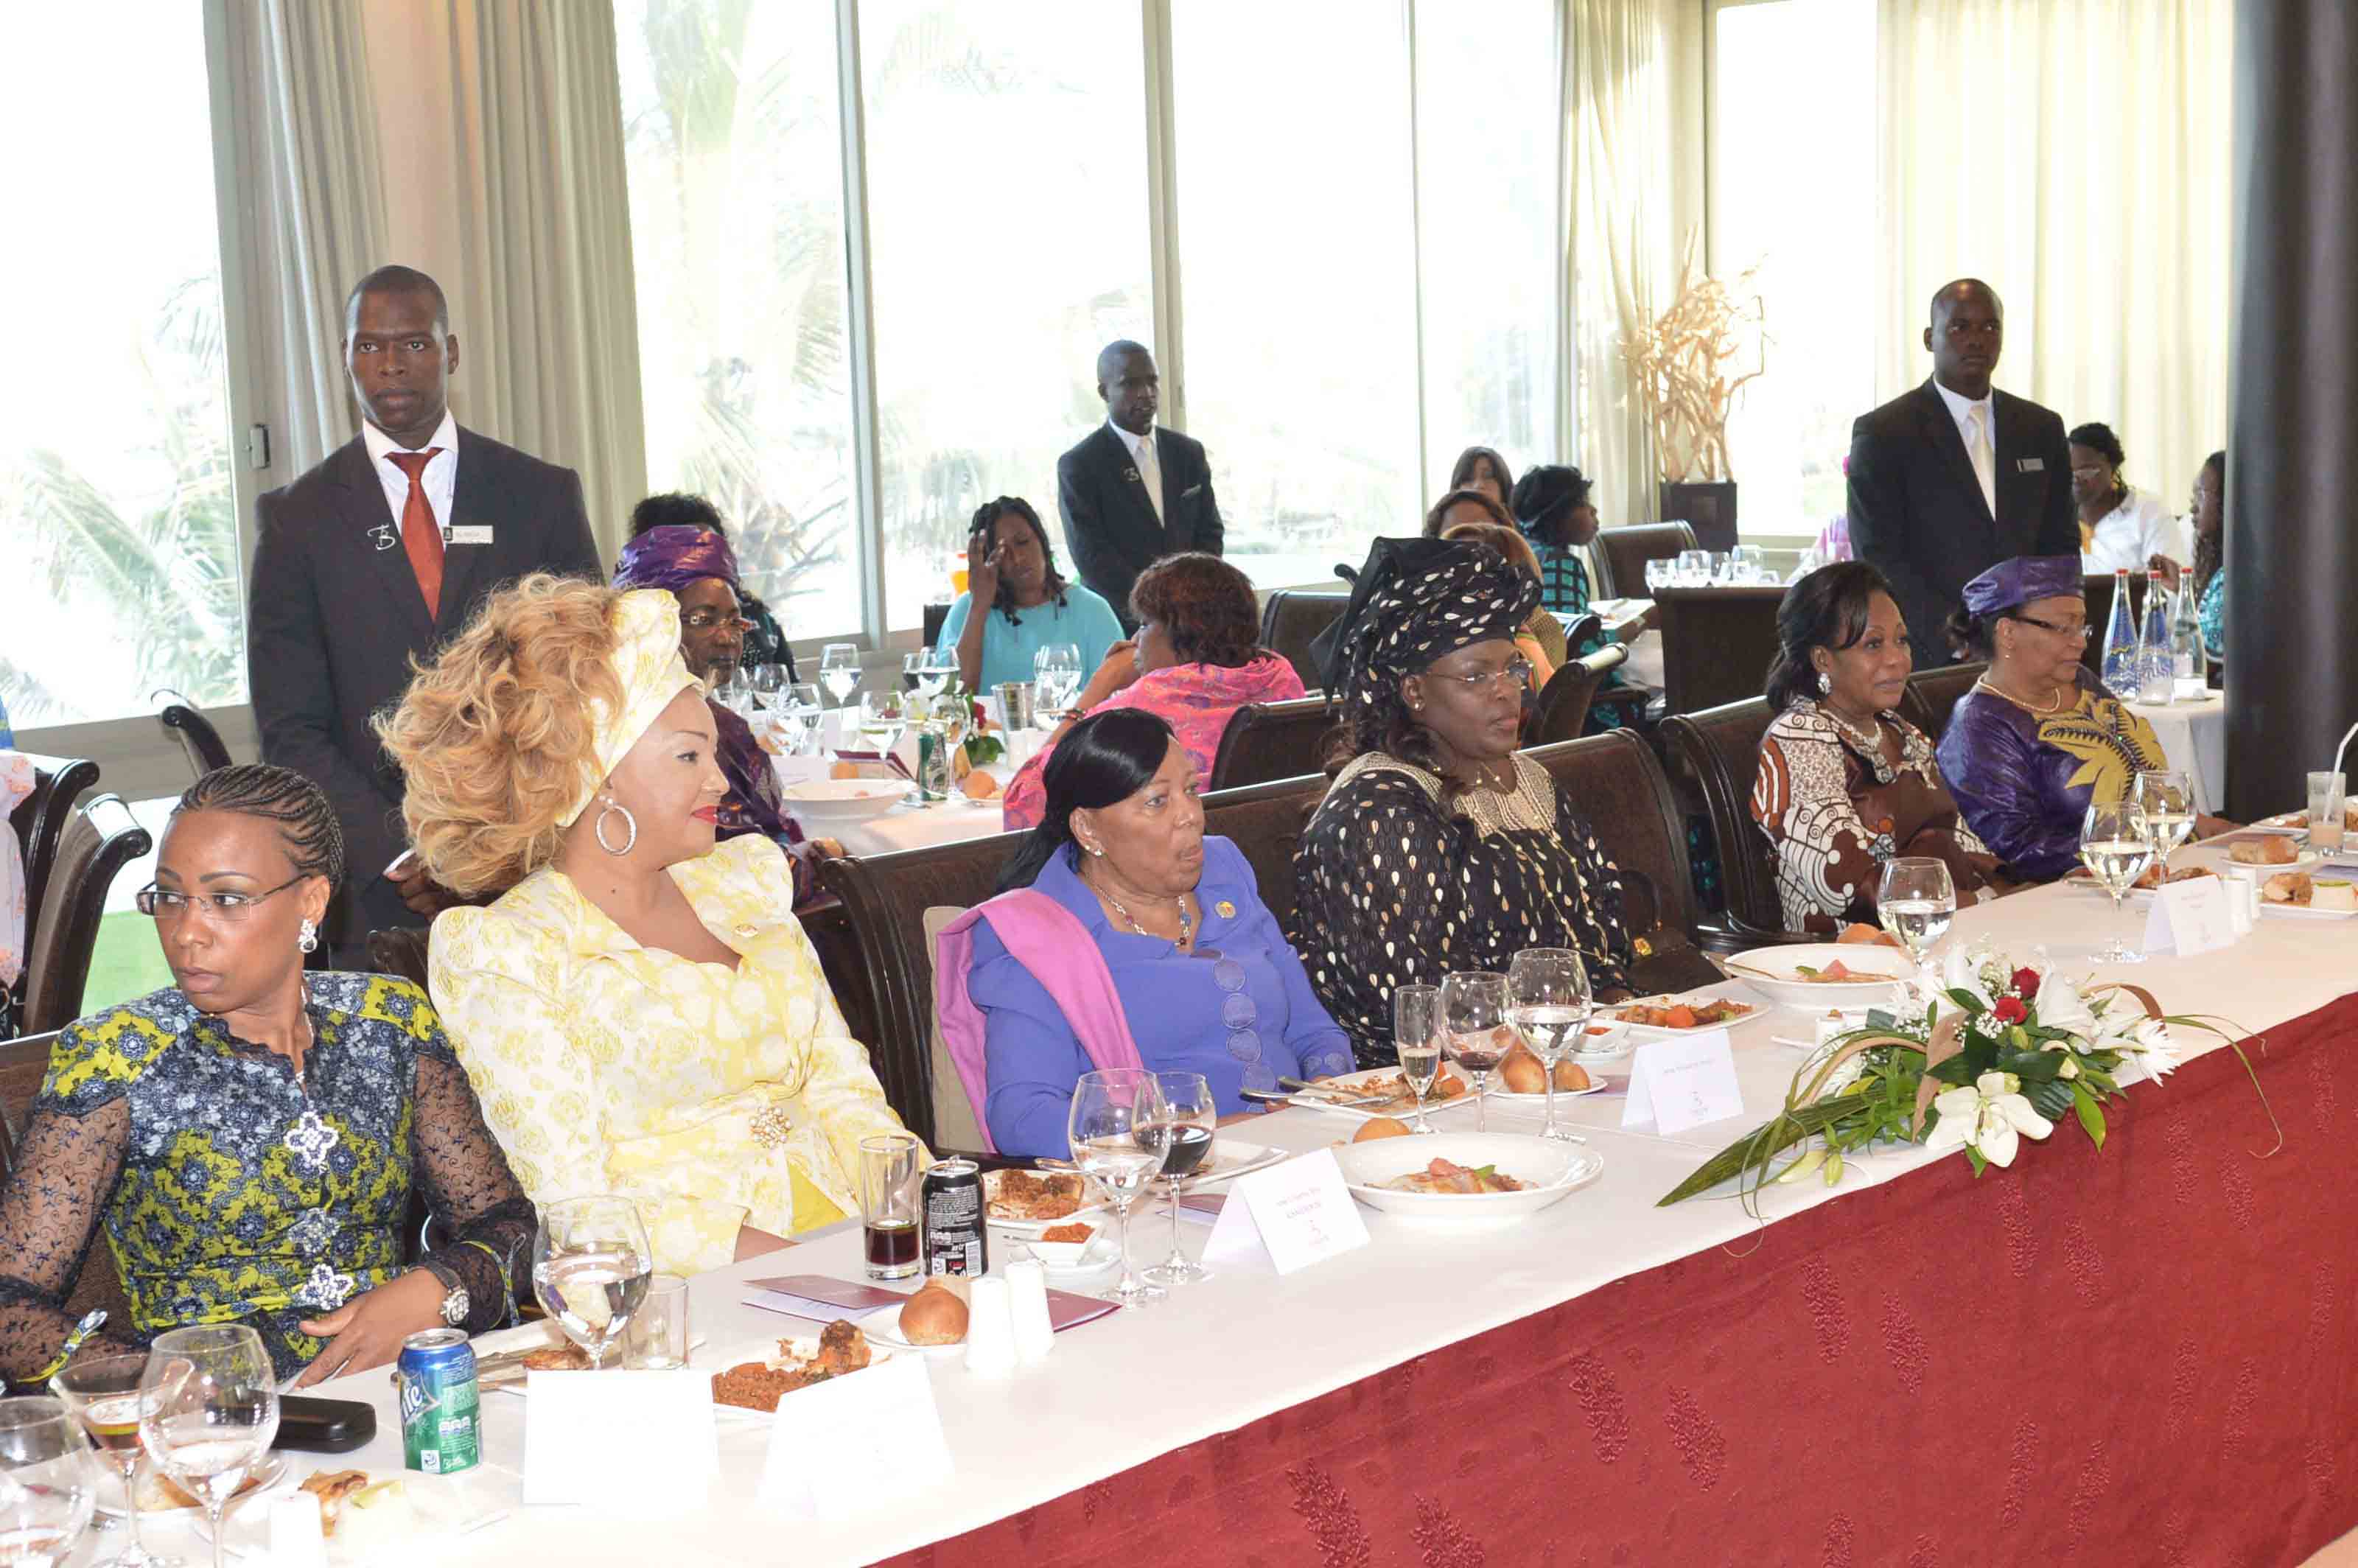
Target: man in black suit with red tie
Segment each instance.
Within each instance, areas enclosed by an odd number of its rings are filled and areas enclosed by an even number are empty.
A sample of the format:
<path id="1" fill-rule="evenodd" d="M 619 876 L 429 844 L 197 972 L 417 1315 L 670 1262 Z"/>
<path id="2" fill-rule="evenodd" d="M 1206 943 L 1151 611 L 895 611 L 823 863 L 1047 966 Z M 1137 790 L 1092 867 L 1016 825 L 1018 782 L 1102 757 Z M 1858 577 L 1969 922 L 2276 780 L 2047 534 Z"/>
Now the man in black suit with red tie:
<path id="1" fill-rule="evenodd" d="M 1854 553 L 1877 567 L 1890 583 L 1920 669 L 1956 662 L 1942 629 L 1968 581 L 2001 560 L 2022 556 L 2064 556 L 2079 552 L 2064 423 L 2056 412 L 1990 387 L 2003 341 L 2003 306 L 1991 288 L 1975 278 L 1945 285 L 1933 297 L 1924 343 L 1934 358 L 1931 380 L 1855 421 L 1848 470 L 1848 524 Z"/>
<path id="2" fill-rule="evenodd" d="M 1225 535 L 1204 447 L 1188 436 L 1154 427 L 1159 406 L 1159 375 L 1150 351 L 1136 342 L 1120 340 L 1102 350 L 1097 364 L 1098 389 L 1108 409 L 1108 421 L 1059 458 L 1058 503 L 1071 556 L 1081 580 L 1112 605 L 1127 633 L 1138 630 L 1129 604 L 1130 589 L 1141 570 L 1162 556 L 1191 551 L 1220 555 Z"/>
<path id="3" fill-rule="evenodd" d="M 447 379 L 460 364 L 443 292 L 430 276 L 405 266 L 384 266 L 362 278 L 349 296 L 341 351 L 364 421 L 359 436 L 290 484 L 257 499 L 257 544 L 250 579 L 247 647 L 251 694 L 265 760 L 299 772 L 319 785 L 334 805 L 345 840 L 346 881 L 330 907 L 326 935 L 340 967 L 365 968 L 368 931 L 419 924 L 438 906 L 438 894 L 412 857 L 394 871 L 408 842 L 399 816 L 404 783 L 369 725 L 372 715 L 399 700 L 410 679 L 410 659 L 429 660 L 494 587 L 537 570 L 602 579 L 579 476 L 457 426 L 447 406 Z"/>

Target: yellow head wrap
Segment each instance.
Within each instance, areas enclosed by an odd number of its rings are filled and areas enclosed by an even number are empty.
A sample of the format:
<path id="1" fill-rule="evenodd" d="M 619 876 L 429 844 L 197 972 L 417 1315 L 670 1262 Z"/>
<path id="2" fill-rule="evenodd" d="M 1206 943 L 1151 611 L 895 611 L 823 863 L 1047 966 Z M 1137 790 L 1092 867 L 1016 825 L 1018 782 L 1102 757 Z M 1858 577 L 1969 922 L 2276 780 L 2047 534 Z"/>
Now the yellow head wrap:
<path id="1" fill-rule="evenodd" d="M 617 639 L 612 664 L 622 691 L 619 710 L 593 697 L 589 698 L 594 730 L 594 765 L 585 767 L 573 806 L 562 817 L 568 827 L 588 808 L 604 782 L 662 711 L 685 688 L 701 687 L 682 658 L 678 601 L 671 591 L 663 589 L 639 589 L 620 594 L 609 617 Z"/>

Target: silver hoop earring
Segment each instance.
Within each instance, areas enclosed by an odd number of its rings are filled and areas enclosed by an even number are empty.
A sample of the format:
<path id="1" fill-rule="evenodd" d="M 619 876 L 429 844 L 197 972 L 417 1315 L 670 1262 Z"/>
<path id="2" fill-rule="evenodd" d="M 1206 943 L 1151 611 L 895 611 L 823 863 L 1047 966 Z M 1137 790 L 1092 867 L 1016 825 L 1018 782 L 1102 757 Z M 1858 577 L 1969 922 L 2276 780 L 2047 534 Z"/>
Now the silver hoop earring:
<path id="1" fill-rule="evenodd" d="M 620 856 L 629 853 L 635 844 L 636 827 L 634 816 L 610 797 L 603 802 L 593 826 L 593 833 L 601 849 L 611 855 Z M 609 842 L 604 826 L 608 816 L 619 814 L 626 825 L 627 837 L 624 844 L 617 848 Z"/>
<path id="2" fill-rule="evenodd" d="M 308 954 L 316 950 L 319 945 L 318 928 L 311 920 L 305 918 L 300 922 L 297 945 L 299 951 Z"/>
<path id="3" fill-rule="evenodd" d="M 1830 695 L 1832 687 L 1831 676 L 1827 674 L 1821 672 L 1816 682 L 1818 689 L 1822 696 Z"/>

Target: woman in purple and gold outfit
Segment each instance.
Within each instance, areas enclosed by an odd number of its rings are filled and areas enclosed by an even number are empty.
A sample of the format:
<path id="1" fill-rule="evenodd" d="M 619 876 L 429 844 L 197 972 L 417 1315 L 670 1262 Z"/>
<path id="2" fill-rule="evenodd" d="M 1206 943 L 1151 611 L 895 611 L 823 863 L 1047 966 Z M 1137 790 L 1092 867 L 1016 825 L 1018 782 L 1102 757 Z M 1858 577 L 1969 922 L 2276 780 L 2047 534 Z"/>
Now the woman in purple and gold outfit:
<path id="1" fill-rule="evenodd" d="M 1949 620 L 1949 634 L 1990 659 L 1990 668 L 1956 705 L 1937 752 L 1940 769 L 1967 826 L 2001 861 L 2010 881 L 2058 880 L 2076 865 L 2082 821 L 2091 804 L 2125 799 L 2138 773 L 2169 766 L 2151 727 L 2114 696 L 2080 661 L 2088 631 L 2078 557 L 2017 557 L 2000 563 L 1965 585 L 1963 610 Z"/>

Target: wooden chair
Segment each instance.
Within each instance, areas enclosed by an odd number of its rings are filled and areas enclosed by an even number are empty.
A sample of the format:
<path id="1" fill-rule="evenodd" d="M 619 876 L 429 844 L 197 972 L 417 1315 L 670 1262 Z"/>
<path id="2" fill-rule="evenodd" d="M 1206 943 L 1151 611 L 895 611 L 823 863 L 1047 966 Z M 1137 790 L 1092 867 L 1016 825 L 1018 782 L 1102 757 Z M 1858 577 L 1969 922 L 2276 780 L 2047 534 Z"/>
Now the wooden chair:
<path id="1" fill-rule="evenodd" d="M 158 721 L 183 750 L 194 777 L 201 778 L 204 774 L 231 764 L 232 757 L 216 727 L 197 708 L 180 702 L 165 705 L 158 714 Z"/>
<path id="2" fill-rule="evenodd" d="M 1236 710 L 1225 730 L 1206 789 L 1217 791 L 1304 775 L 1320 770 L 1322 742 L 1336 722 L 1325 696 L 1317 696 L 1268 704 L 1245 704 Z"/>
<path id="3" fill-rule="evenodd" d="M 151 837 L 116 795 L 98 795 L 73 816 L 62 836 L 27 948 L 22 1031 L 34 1033 L 59 1029 L 80 1015 L 107 895 L 120 870 L 154 848 Z"/>
<path id="4" fill-rule="evenodd" d="M 56 858 L 59 843 L 81 795 L 97 785 L 100 772 L 97 762 L 83 759 L 66 759 L 27 753 L 35 769 L 34 791 L 16 806 L 10 820 L 20 840 L 26 881 L 28 946 L 34 935 L 50 868 Z"/>
<path id="5" fill-rule="evenodd" d="M 1348 591 L 1281 589 L 1271 592 L 1265 606 L 1260 643 L 1292 663 L 1307 691 L 1317 692 L 1325 687 L 1324 673 L 1309 653 L 1312 641 L 1341 616 L 1348 602 Z"/>
<path id="6" fill-rule="evenodd" d="M 1601 528 L 1590 545 L 1595 579 L 1595 591 L 1599 598 L 1637 598 L 1648 595 L 1643 568 L 1650 559 L 1674 558 L 1682 551 L 1698 547 L 1693 529 L 1683 521 Z"/>
<path id="7" fill-rule="evenodd" d="M 1900 710 L 1903 715 L 1938 745 L 1955 705 L 1989 666 L 1986 661 L 1925 670 L 1909 676 Z"/>
<path id="8" fill-rule="evenodd" d="M 1668 714 L 1690 713 L 1759 695 L 1779 644 L 1775 620 L 1786 589 L 1774 584 L 1706 588 L 1665 588 L 1654 595 L 1662 644 L 1664 708 Z"/>
<path id="9" fill-rule="evenodd" d="M 1706 928 L 1705 945 L 1726 951 L 1720 936 L 1744 946 L 1818 939 L 1786 931 L 1776 882 L 1774 853 L 1748 810 L 1763 738 L 1775 717 L 1765 698 L 1754 697 L 1693 713 L 1666 718 L 1660 730 L 1666 743 L 1700 788 L 1718 855 L 1727 906 L 1724 924 Z"/>
<path id="10" fill-rule="evenodd" d="M 1580 737 L 1602 682 L 1611 671 L 1627 662 L 1628 650 L 1621 644 L 1608 644 L 1582 658 L 1572 660 L 1554 673 L 1538 697 L 1527 744 L 1537 747 Z M 1644 694 L 1632 692 L 1642 702 Z"/>

